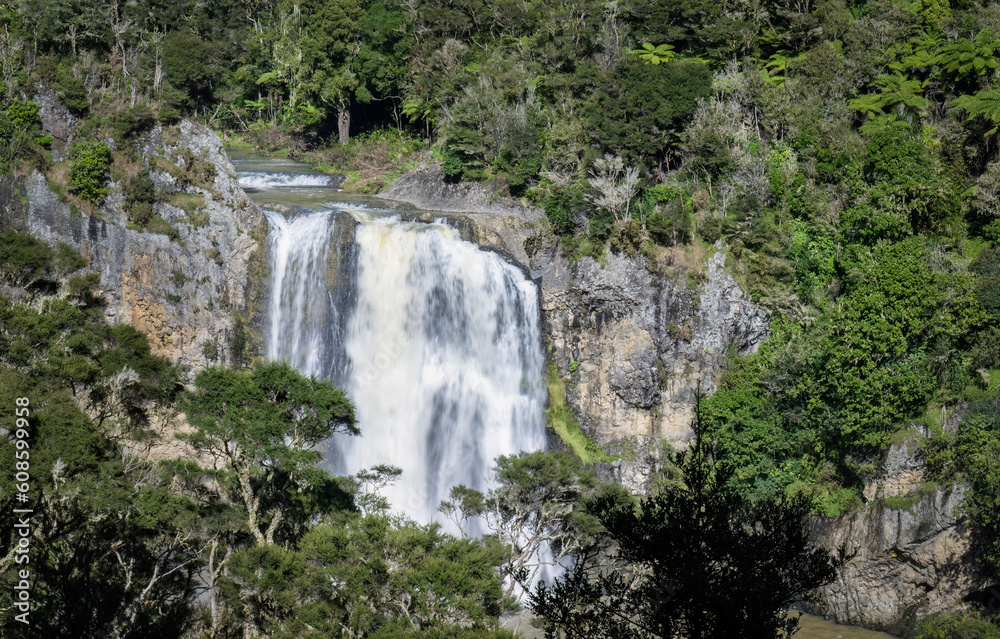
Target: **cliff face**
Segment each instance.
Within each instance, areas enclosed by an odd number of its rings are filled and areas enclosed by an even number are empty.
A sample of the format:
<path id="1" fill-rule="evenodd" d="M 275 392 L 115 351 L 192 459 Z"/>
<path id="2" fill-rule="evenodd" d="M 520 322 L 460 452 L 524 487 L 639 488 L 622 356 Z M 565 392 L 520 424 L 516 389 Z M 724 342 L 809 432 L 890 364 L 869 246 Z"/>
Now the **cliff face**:
<path id="1" fill-rule="evenodd" d="M 589 257 L 570 264 L 561 256 L 555 257 L 541 279 L 548 343 L 560 372 L 571 377 L 566 397 L 580 413 L 581 426 L 606 449 L 625 439 L 665 438 L 676 446 L 684 446 L 689 439 L 695 388 L 713 392 L 728 354 L 753 352 L 769 332 L 766 314 L 746 298 L 732 277 L 724 272 L 724 256 L 717 252 L 704 265 L 708 273 L 702 285 L 694 286 L 660 273 L 650 273 L 641 259 L 610 253 L 602 266 Z"/>
<path id="2" fill-rule="evenodd" d="M 954 608 L 968 595 L 989 586 L 989 581 L 978 572 L 970 530 L 964 523 L 960 508 L 967 489 L 964 484 L 942 487 L 925 482 L 924 465 L 917 445 L 911 441 L 893 445 L 886 456 L 883 479 L 869 483 L 865 491 L 869 504 L 860 513 L 836 519 L 815 519 L 812 530 L 819 542 L 831 549 L 845 548 L 849 558 L 834 582 L 821 591 L 816 611 L 837 621 L 902 633 L 917 618 Z"/>
<path id="3" fill-rule="evenodd" d="M 257 297 L 264 236 L 267 231 L 266 220 L 239 185 L 217 135 L 185 120 L 177 130 L 166 132 L 158 127 L 147 134 L 139 154 L 153 168 L 152 177 L 161 194 L 170 194 L 168 201 L 155 203 L 155 213 L 172 227 L 171 236 L 129 228 L 121 183 L 113 183 L 96 216 L 83 213 L 52 190 L 45 176 L 35 171 L 19 187 L 8 182 L 0 225 L 24 228 L 47 242 L 67 242 L 90 260 L 89 270 L 99 272 L 108 322 L 129 323 L 148 335 L 154 351 L 194 370 L 231 359 L 229 345 L 235 338 L 234 317 L 251 313 Z M 192 162 L 208 168 L 198 185 L 175 177 Z M 70 125 L 55 115 L 47 124 L 63 136 Z"/>

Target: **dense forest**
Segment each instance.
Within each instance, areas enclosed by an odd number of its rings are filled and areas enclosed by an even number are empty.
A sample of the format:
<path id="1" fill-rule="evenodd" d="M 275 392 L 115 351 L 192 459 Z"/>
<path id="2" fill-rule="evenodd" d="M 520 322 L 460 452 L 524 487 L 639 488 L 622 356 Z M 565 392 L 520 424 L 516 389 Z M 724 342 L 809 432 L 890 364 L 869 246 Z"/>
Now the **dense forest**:
<path id="1" fill-rule="evenodd" d="M 52 138 L 41 132 L 35 93 L 48 86 L 79 120 L 79 141 L 68 152 L 67 189 L 82 202 L 101 202 L 112 162 L 147 127 L 190 117 L 267 151 L 300 155 L 328 168 L 352 171 L 362 159 L 396 173 L 418 157 L 432 157 L 449 181 L 481 181 L 543 211 L 570 259 L 616 251 L 645 258 L 651 271 L 710 245 L 720 246 L 740 283 L 772 314 L 772 336 L 754 356 L 731 358 L 720 391 L 700 402 L 698 428 L 711 450 L 712 476 L 692 489 L 697 452 L 666 461 L 661 499 L 624 509 L 625 494 L 597 482 L 578 460 L 560 455 L 499 460 L 497 493 L 481 495 L 459 489 L 443 510 L 458 521 L 486 512 L 504 513 L 496 525 L 556 530 L 566 554 L 594 558 L 632 543 L 621 533 L 653 513 L 683 512 L 699 494 L 722 494 L 718 508 L 750 517 L 838 516 L 863 507 L 862 485 L 877 474 L 886 446 L 917 434 L 936 483 L 971 482 L 964 510 L 983 544 L 983 570 L 1000 570 L 1000 147 L 1000 3 L 959 0 L 675 0 L 372 1 L 360 0 L 67 0 L 0 1 L 0 164 L 7 175 L 57 162 Z M 0 302 L 0 407 L 26 396 L 48 398 L 32 417 L 39 426 L 31 451 L 45 518 L 45 565 L 32 592 L 47 613 L 35 636 L 232 636 L 253 630 L 265 636 L 505 636 L 495 625 L 528 561 L 499 535 L 475 542 L 391 517 L 375 488 L 396 476 L 387 467 L 361 477 L 334 479 L 315 469 L 315 443 L 335 429 L 355 429 L 349 405 L 339 391 L 276 366 L 202 372 L 192 388 L 129 327 L 105 325 L 81 256 L 10 233 L 0 238 L 4 296 Z M 594 591 L 582 560 L 558 587 L 532 599 L 554 627 L 624 632 L 608 619 L 580 619 L 589 597 L 614 598 L 616 583 Z M 151 463 L 137 452 L 153 423 L 182 410 L 196 428 L 189 443 L 222 467 Z M 157 231 L 149 173 L 138 172 L 125 188 L 133 224 Z M 539 519 L 542 496 L 567 505 L 556 519 Z M 4 439 L 0 456 L 13 469 L 16 447 Z M 3 620 L 17 613 L 5 581 Z M 954 629 L 982 623 L 961 615 L 948 621 Z M 805 565 L 801 588 L 822 578 Z M 13 505 L 14 490 L 5 484 L 0 499 Z M 317 584 L 340 582 L 334 596 Z"/>

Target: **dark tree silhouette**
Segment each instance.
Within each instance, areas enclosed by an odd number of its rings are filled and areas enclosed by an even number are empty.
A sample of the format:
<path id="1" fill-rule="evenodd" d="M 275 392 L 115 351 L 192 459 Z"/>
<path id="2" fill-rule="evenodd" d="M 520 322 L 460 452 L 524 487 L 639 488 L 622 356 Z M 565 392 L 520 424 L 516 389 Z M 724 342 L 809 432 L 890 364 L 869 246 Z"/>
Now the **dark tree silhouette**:
<path id="1" fill-rule="evenodd" d="M 714 444 L 702 424 L 700 410 L 696 405 L 693 442 L 686 451 L 675 454 L 673 460 L 681 472 L 683 485 L 669 488 L 631 505 L 613 497 L 598 498 L 591 507 L 613 543 L 610 550 L 579 556 L 573 569 L 551 585 L 539 584 L 530 597 L 531 608 L 544 619 L 547 637 L 687 638 L 734 637 L 769 639 L 791 636 L 797 629 L 798 617 L 787 615 L 788 607 L 834 579 L 839 560 L 811 542 L 805 523 L 809 503 L 803 499 L 778 499 L 748 502 L 726 486 L 731 472 L 714 462 Z"/>

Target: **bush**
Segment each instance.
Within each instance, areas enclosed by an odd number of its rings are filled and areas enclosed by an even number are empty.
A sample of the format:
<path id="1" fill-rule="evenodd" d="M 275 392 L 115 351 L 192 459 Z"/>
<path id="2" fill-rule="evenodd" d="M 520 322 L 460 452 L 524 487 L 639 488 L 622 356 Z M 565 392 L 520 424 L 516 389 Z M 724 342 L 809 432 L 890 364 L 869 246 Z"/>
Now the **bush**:
<path id="1" fill-rule="evenodd" d="M 55 266 L 59 273 L 64 274 L 70 273 L 86 267 L 88 263 L 87 259 L 83 257 L 70 245 L 64 242 L 60 242 L 57 247 L 55 254 L 54 262 Z"/>
<path id="2" fill-rule="evenodd" d="M 448 146 L 443 153 L 442 170 L 449 181 L 458 181 L 464 171 L 464 161 L 461 153 Z"/>
<path id="3" fill-rule="evenodd" d="M 69 188 L 82 198 L 95 204 L 101 201 L 107 194 L 107 189 L 105 185 L 108 179 L 111 161 L 111 152 L 107 144 L 102 141 L 83 140 L 73 144 L 70 154 Z"/>
<path id="4" fill-rule="evenodd" d="M 152 233 L 163 234 L 168 236 L 173 241 L 180 241 L 180 237 L 179 233 L 175 227 L 165 220 L 159 217 L 152 217 L 146 221 L 145 226 L 146 230 Z"/>
<path id="5" fill-rule="evenodd" d="M 52 263 L 53 253 L 51 248 L 45 243 L 28 234 L 8 229 L 0 233 L 0 280 L 15 286 L 28 286 L 46 273 Z"/>
<path id="6" fill-rule="evenodd" d="M 1000 629 L 993 623 L 982 618 L 978 613 L 956 612 L 935 615 L 920 621 L 917 626 L 916 639 L 1000 639 Z"/>
<path id="7" fill-rule="evenodd" d="M 620 224 L 616 225 L 610 239 L 609 244 L 612 249 L 635 258 L 645 239 L 645 233 L 639 220 L 631 219 Z"/>
<path id="8" fill-rule="evenodd" d="M 63 104 L 75 115 L 80 116 L 86 113 L 90 106 L 87 89 L 82 80 L 75 77 L 66 70 L 59 75 L 58 84 L 58 94 Z"/>
<path id="9" fill-rule="evenodd" d="M 970 269 L 981 277 L 976 285 L 976 294 L 979 301 L 986 311 L 990 313 L 994 319 L 1000 319 L 1000 248 L 989 248 L 982 251 L 980 255 L 970 264 Z"/>
<path id="10" fill-rule="evenodd" d="M 124 184 L 124 196 L 127 201 L 134 204 L 144 203 L 151 204 L 156 201 L 156 190 L 149 171 L 144 170 L 131 178 Z"/>
<path id="11" fill-rule="evenodd" d="M 587 204 L 582 191 L 577 185 L 572 185 L 564 189 L 555 190 L 543 200 L 543 207 L 550 222 L 554 233 L 561 235 L 572 233 L 575 226 L 575 217 L 577 212 L 586 211 Z"/>
<path id="12" fill-rule="evenodd" d="M 146 105 L 138 105 L 133 107 L 120 111 L 113 116 L 112 123 L 114 138 L 119 141 L 129 140 L 136 135 L 152 127 L 155 122 L 155 118 L 153 113 Z"/>
<path id="13" fill-rule="evenodd" d="M 17 128 L 33 133 L 41 124 L 39 113 L 39 105 L 32 102 L 25 103 L 18 101 L 14 101 L 8 107 L 7 111 L 10 122 Z"/>

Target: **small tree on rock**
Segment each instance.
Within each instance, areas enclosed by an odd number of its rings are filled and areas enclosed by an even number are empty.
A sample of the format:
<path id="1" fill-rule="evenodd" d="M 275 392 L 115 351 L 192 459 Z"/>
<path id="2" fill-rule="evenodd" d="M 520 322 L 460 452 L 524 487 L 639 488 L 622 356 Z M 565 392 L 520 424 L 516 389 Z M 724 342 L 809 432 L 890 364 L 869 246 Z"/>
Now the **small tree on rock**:
<path id="1" fill-rule="evenodd" d="M 624 160 L 620 157 L 608 154 L 597 159 L 588 181 L 594 193 L 587 195 L 587 199 L 598 208 L 606 210 L 612 214 L 616 222 L 622 222 L 629 219 L 631 202 L 638 192 L 639 177 L 637 167 L 626 167 Z"/>

